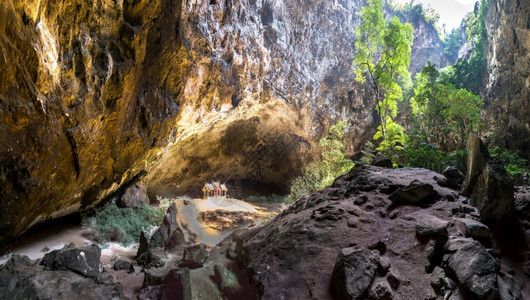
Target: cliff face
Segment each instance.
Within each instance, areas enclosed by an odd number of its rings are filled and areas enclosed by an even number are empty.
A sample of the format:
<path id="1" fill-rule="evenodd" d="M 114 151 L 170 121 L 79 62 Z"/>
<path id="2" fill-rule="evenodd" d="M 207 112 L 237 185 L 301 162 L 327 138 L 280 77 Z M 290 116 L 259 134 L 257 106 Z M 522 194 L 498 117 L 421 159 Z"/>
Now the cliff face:
<path id="1" fill-rule="evenodd" d="M 360 21 L 358 13 L 364 1 L 210 1 L 178 0 L 140 1 L 20 0 L 4 0 L 0 5 L 0 178 L 0 237 L 7 239 L 13 238 L 34 224 L 94 205 L 131 181 L 145 177 L 153 193 L 192 191 L 210 178 L 242 180 L 273 185 L 284 190 L 314 155 L 316 142 L 325 134 L 330 125 L 341 119 L 348 119 L 348 152 L 354 153 L 373 135 L 375 126 L 373 103 L 369 87 L 354 83 L 351 65 L 354 51 L 354 28 Z M 413 54 L 430 44 L 417 39 Z M 424 60 L 413 56 L 412 61 Z"/>
<path id="2" fill-rule="evenodd" d="M 124 184 L 143 172 L 145 160 L 153 155 L 151 150 L 166 144 L 171 122 L 176 116 L 179 109 L 178 96 L 186 65 L 182 65 L 181 51 L 183 47 L 176 30 L 181 7 L 178 1 L 160 1 L 156 3 L 138 2 L 134 5 L 119 1 L 40 1 L 7 1 L 0 3 L 0 141 L 0 235 L 2 239 L 14 237 L 32 225 L 45 219 L 57 217 L 95 204 Z"/>
<path id="3" fill-rule="evenodd" d="M 418 73 L 425 67 L 427 60 L 434 64 L 439 68 L 443 68 L 454 64 L 457 57 L 453 58 L 450 57 L 444 53 L 444 44 L 437 32 L 435 27 L 424 18 L 421 14 L 412 11 L 407 13 L 395 12 L 396 16 L 400 18 L 401 22 L 406 22 L 411 23 L 414 28 L 414 44 L 412 50 L 409 71 L 412 75 Z"/>
<path id="4" fill-rule="evenodd" d="M 530 159 L 530 22 L 528 17 L 530 13 L 530 2 L 522 1 L 492 0 L 489 5 L 486 17 L 486 22 L 488 37 L 487 60 L 489 77 L 486 92 L 484 117 L 486 128 L 492 132 L 497 144 L 502 145 L 510 149 L 518 149 L 523 156 Z"/>

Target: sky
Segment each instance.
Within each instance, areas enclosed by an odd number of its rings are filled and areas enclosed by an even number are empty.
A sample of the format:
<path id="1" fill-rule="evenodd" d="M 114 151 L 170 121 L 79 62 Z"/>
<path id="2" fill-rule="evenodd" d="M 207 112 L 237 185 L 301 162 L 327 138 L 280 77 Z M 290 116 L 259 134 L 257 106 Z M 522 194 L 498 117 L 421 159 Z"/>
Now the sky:
<path id="1" fill-rule="evenodd" d="M 474 5 L 477 0 L 415 0 L 414 3 L 422 3 L 424 7 L 428 7 L 429 5 L 433 8 L 439 13 L 440 17 L 438 24 L 441 27 L 445 22 L 447 31 L 450 32 L 452 28 L 456 28 L 459 26 L 462 19 L 467 13 L 473 10 Z M 396 3 L 406 4 L 410 2 L 410 0 L 395 0 Z"/>

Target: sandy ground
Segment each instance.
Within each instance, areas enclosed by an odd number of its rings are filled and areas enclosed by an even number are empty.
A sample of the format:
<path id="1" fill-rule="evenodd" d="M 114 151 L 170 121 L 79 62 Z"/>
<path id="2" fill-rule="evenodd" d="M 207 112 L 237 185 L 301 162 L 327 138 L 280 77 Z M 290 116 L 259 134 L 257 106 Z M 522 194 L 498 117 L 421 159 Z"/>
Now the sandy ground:
<path id="1" fill-rule="evenodd" d="M 225 199 L 216 200 L 212 200 L 200 199 L 198 198 L 193 200 L 194 205 L 199 212 L 203 211 L 212 210 L 218 210 L 220 209 L 232 211 L 237 211 L 258 212 L 260 208 L 247 202 L 231 198 Z"/>

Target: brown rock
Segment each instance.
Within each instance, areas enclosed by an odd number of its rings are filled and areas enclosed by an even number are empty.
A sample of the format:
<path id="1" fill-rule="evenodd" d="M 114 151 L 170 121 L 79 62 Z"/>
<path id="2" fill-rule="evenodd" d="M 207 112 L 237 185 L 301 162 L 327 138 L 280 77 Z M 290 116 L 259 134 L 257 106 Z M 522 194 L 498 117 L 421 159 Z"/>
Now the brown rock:
<path id="1" fill-rule="evenodd" d="M 404 187 L 399 189 L 390 195 L 389 199 L 394 202 L 414 203 L 418 203 L 430 197 L 433 193 L 433 188 L 432 184 L 420 182 L 419 180 L 414 180 L 408 185 Z"/>
<path id="2" fill-rule="evenodd" d="M 480 138 L 476 135 L 470 132 L 467 142 L 467 170 L 465 180 L 462 186 L 462 195 L 469 196 L 472 192 L 478 178 L 481 174 L 485 165 L 489 158 L 489 154 L 487 149 Z"/>
<path id="3" fill-rule="evenodd" d="M 337 257 L 332 276 L 332 288 L 341 299 L 361 299 L 367 291 L 371 284 L 375 275 L 379 261 L 379 252 L 366 249 L 343 248 Z"/>
<path id="4" fill-rule="evenodd" d="M 149 203 L 146 186 L 142 183 L 137 183 L 127 188 L 125 192 L 121 197 L 118 203 L 120 207 L 136 207 L 143 204 L 144 205 Z"/>
<path id="5" fill-rule="evenodd" d="M 489 161 L 482 171 L 473 189 L 473 193 L 470 200 L 470 203 L 478 208 L 481 220 L 501 220 L 510 214 L 513 210 L 514 193 L 513 182 L 511 178 L 506 171 L 501 161 L 497 156 L 494 159 Z"/>

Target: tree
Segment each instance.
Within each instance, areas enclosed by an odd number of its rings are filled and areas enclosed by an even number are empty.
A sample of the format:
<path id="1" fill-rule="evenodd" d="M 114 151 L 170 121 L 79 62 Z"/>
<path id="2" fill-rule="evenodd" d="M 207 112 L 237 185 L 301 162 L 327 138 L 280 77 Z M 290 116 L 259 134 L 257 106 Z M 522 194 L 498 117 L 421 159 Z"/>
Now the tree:
<path id="1" fill-rule="evenodd" d="M 406 143 L 407 137 L 404 129 L 400 124 L 395 123 L 389 116 L 386 123 L 387 125 L 387 129 L 386 136 L 383 136 L 382 126 L 378 126 L 378 130 L 372 139 L 376 140 L 382 138 L 381 142 L 379 143 L 379 147 L 376 148 L 376 150 L 390 158 L 395 162 L 396 161 L 400 151 L 402 151 Z"/>
<path id="2" fill-rule="evenodd" d="M 343 154 L 344 147 L 343 139 L 347 124 L 346 121 L 341 121 L 331 127 L 328 135 L 320 140 L 319 144 L 324 150 L 321 154 L 321 160 L 310 164 L 306 169 L 302 175 L 296 178 L 291 186 L 291 192 L 286 201 L 286 202 L 291 203 L 299 199 L 299 198 L 312 192 L 329 186 L 339 176 L 349 171 L 355 164 Z"/>
<path id="3" fill-rule="evenodd" d="M 397 114 L 397 101 L 402 100 L 402 91 L 400 86 L 396 83 L 400 76 L 409 76 L 408 69 L 410 62 L 411 47 L 413 40 L 413 29 L 410 23 L 403 25 L 396 16 L 387 23 L 383 16 L 381 0 L 369 0 L 368 5 L 361 8 L 361 25 L 356 28 L 355 32 L 357 39 L 355 43 L 355 53 L 353 63 L 357 82 L 364 82 L 368 79 L 372 85 L 376 101 L 376 107 L 380 120 L 382 137 L 386 141 L 387 121 L 393 119 Z"/>
<path id="4" fill-rule="evenodd" d="M 487 50 L 487 35 L 485 23 L 485 10 L 488 4 L 488 0 L 481 0 L 479 5 L 478 1 L 475 5 L 474 11 L 468 14 L 463 22 L 466 26 L 467 38 L 467 43 L 472 46 L 471 57 L 459 59 L 454 66 L 454 74 L 452 78 L 452 84 L 459 88 L 464 88 L 478 95 L 483 87 L 487 73 L 487 62 L 486 58 Z"/>
<path id="5" fill-rule="evenodd" d="M 459 89 L 447 82 L 446 75 L 440 73 L 434 65 L 429 62 L 427 65 L 415 79 L 415 94 L 411 101 L 411 105 L 413 108 L 413 113 L 417 118 L 419 129 L 427 139 L 427 141 L 435 144 L 439 147 L 441 144 L 441 136 L 442 130 L 454 131 L 459 138 L 463 146 L 465 139 L 469 131 L 476 130 L 480 124 L 480 107 L 482 104 L 480 97 L 465 89 Z M 434 136 L 434 140 L 429 139 Z"/>

